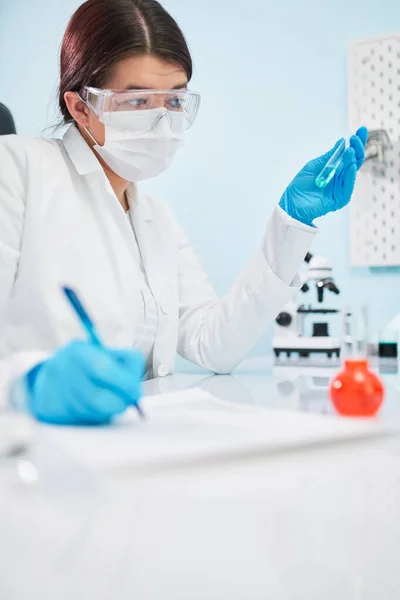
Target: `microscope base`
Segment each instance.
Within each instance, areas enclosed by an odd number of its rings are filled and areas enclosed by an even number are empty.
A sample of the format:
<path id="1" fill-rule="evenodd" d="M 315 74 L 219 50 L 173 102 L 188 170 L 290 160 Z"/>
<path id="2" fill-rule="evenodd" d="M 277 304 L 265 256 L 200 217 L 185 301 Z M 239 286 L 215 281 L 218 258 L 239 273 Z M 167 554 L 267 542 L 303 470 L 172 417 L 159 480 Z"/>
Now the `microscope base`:
<path id="1" fill-rule="evenodd" d="M 286 354 L 286 356 L 290 357 L 292 353 L 297 354 L 301 357 L 308 357 L 312 354 L 319 353 L 325 353 L 330 358 L 335 355 L 338 357 L 340 356 L 340 339 L 328 336 L 308 337 L 296 337 L 287 336 L 285 337 L 275 337 L 273 343 L 273 349 L 276 357 L 279 358 L 280 354 Z"/>

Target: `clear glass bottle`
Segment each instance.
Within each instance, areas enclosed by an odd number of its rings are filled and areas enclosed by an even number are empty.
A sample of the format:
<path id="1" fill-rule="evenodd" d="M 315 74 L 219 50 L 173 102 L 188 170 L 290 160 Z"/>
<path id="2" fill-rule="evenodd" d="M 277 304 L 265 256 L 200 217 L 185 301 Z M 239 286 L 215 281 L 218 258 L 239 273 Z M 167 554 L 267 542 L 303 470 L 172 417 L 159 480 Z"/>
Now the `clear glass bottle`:
<path id="1" fill-rule="evenodd" d="M 354 359 L 367 359 L 368 355 L 368 344 L 369 340 L 368 329 L 368 312 L 366 306 L 362 305 L 354 305 L 343 308 L 343 328 L 341 354 L 342 361 Z"/>

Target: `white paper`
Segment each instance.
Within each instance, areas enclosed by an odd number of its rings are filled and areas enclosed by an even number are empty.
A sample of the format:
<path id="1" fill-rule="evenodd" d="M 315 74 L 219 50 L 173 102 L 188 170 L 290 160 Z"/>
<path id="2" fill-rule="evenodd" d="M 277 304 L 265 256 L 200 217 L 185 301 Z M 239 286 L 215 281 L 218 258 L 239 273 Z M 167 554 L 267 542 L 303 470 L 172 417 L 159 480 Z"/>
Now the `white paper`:
<path id="1" fill-rule="evenodd" d="M 216 398 L 198 388 L 143 398 L 142 406 L 147 418 L 142 422 L 134 409 L 129 410 L 124 417 L 108 427 L 62 427 L 42 426 L 45 437 L 61 447 L 72 459 L 91 469 L 107 470 L 123 467 L 163 466 L 224 457 L 267 453 L 314 444 L 321 444 L 382 435 L 391 431 L 377 419 L 346 419 L 337 417 L 233 404 Z"/>

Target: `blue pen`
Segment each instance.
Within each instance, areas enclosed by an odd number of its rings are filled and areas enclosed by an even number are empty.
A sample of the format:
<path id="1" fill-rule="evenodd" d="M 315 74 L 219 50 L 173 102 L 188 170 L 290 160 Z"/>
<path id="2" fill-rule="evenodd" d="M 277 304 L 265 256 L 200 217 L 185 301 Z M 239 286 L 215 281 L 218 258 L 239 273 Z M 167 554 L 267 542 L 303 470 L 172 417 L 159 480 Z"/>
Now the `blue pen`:
<path id="1" fill-rule="evenodd" d="M 103 348 L 104 346 L 96 330 L 94 323 L 83 306 L 75 291 L 69 287 L 65 286 L 62 286 L 62 290 L 77 316 L 83 328 L 88 335 L 91 342 L 95 345 Z M 135 403 L 134 405 L 141 417 L 144 418 L 145 416 L 139 404 Z"/>

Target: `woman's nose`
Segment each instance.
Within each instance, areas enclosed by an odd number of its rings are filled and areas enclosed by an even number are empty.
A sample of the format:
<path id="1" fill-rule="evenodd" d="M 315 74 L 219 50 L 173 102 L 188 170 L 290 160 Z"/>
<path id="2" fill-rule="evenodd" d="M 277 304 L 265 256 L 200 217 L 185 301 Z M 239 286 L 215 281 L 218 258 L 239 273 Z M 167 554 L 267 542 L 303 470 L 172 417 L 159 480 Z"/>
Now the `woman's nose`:
<path id="1" fill-rule="evenodd" d="M 165 96 L 157 94 L 158 95 L 153 96 L 153 100 L 152 105 L 153 108 L 164 108 L 165 106 Z"/>

